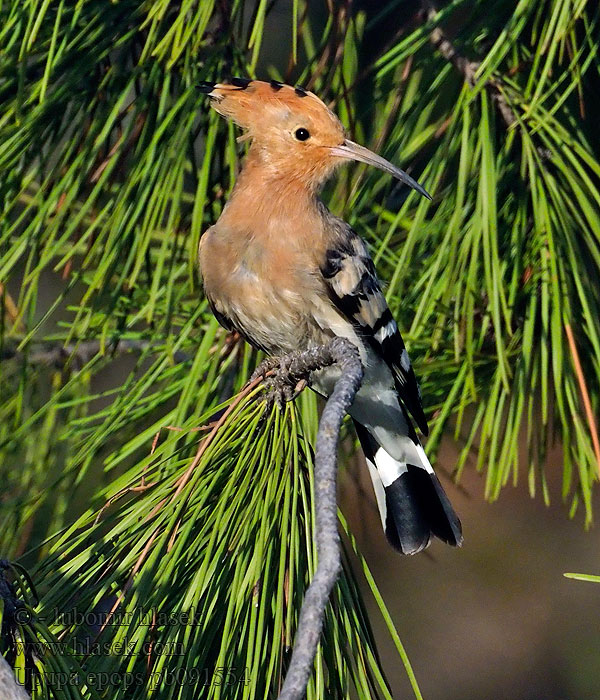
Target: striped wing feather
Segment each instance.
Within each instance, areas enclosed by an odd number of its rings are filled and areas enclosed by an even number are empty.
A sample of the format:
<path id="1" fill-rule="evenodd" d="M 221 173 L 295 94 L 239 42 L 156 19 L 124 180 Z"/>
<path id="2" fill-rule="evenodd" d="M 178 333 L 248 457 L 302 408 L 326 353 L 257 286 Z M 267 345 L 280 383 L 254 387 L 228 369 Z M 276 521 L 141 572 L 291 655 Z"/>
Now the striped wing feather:
<path id="1" fill-rule="evenodd" d="M 427 436 L 428 426 L 423 410 L 420 391 L 410 359 L 397 325 L 389 309 L 378 280 L 375 269 L 364 242 L 352 229 L 347 229 L 345 236 L 337 240 L 333 246 L 327 249 L 321 271 L 326 282 L 331 300 L 353 325 L 359 334 L 389 366 L 394 376 L 398 397 L 403 405 L 410 413 L 421 431 Z"/>

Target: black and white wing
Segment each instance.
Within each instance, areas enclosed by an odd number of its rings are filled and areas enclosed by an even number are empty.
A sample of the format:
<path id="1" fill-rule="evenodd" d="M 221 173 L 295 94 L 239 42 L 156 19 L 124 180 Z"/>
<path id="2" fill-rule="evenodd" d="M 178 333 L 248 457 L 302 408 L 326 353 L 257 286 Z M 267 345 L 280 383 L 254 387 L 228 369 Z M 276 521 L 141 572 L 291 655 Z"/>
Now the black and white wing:
<path id="1" fill-rule="evenodd" d="M 327 250 L 321 270 L 330 298 L 337 308 L 352 324 L 357 332 L 389 366 L 394 376 L 397 393 L 402 404 L 412 416 L 420 430 L 427 436 L 428 426 L 423 410 L 420 391 L 407 351 L 397 325 L 389 309 L 378 280 L 374 266 L 364 242 L 353 230 L 348 228 L 333 246 Z"/>

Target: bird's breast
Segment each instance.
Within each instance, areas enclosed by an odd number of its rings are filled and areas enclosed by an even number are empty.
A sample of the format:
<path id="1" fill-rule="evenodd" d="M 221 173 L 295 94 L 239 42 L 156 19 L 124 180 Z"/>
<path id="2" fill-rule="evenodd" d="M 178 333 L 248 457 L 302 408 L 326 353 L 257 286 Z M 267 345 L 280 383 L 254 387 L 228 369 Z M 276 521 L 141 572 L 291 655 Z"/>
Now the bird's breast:
<path id="1" fill-rule="evenodd" d="M 293 351 L 311 343 L 313 331 L 309 310 L 309 299 L 318 293 L 318 284 L 312 269 L 314 265 L 308 256 L 282 242 L 278 245 L 271 245 L 249 232 L 236 232 L 235 236 L 227 230 L 221 232 L 217 225 L 202 236 L 199 259 L 205 292 L 219 312 L 231 319 L 236 327 L 244 329 L 244 335 L 257 345 L 277 354 Z"/>

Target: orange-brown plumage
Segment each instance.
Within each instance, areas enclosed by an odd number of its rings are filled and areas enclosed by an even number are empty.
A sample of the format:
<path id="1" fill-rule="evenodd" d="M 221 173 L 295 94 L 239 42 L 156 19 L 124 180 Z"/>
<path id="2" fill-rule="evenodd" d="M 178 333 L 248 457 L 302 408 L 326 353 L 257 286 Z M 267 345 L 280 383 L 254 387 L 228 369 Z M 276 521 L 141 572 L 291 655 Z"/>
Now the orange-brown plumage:
<path id="1" fill-rule="evenodd" d="M 318 197 L 319 188 L 344 159 L 368 163 L 388 172 L 428 197 L 422 187 L 394 165 L 348 139 L 341 122 L 315 94 L 278 83 L 236 79 L 230 84 L 202 84 L 201 89 L 210 96 L 214 109 L 240 126 L 250 145 L 241 173 L 217 223 L 201 236 L 199 259 L 205 292 L 219 321 L 271 355 L 284 354 L 321 344 L 336 336 L 347 338 L 357 346 L 365 368 L 365 378 L 351 410 L 370 466 L 386 533 L 392 544 L 405 553 L 420 552 L 434 534 L 452 544 L 461 543 L 460 525 L 421 447 L 409 414 L 423 432 L 428 431 L 417 383 L 405 346 L 383 295 L 365 243 L 344 221 L 332 215 Z M 335 367 L 312 374 L 311 387 L 328 396 L 337 377 Z"/>
<path id="2" fill-rule="evenodd" d="M 333 334 L 307 321 L 306 309 L 312 305 L 320 306 L 327 298 L 327 292 L 316 272 L 336 229 L 323 216 L 323 208 L 314 193 L 340 162 L 340 157 L 330 156 L 328 148 L 344 143 L 345 133 L 340 122 L 318 97 L 311 93 L 300 94 L 289 85 L 275 89 L 268 83 L 253 80 L 246 88 L 218 84 L 211 94 L 215 110 L 234 121 L 244 129 L 251 143 L 244 165 L 231 196 L 218 222 L 201 238 L 200 259 L 205 289 L 218 312 L 230 316 L 236 325 L 250 325 L 254 330 L 253 343 L 272 353 L 296 350 L 303 339 L 323 340 Z M 297 129 L 306 129 L 311 136 L 306 142 L 295 138 Z M 263 324 L 262 319 L 279 319 L 278 324 Z"/>
<path id="3" fill-rule="evenodd" d="M 344 128 L 338 119 L 315 94 L 285 85 L 275 88 L 272 84 L 260 81 L 252 81 L 244 88 L 221 84 L 216 85 L 210 95 L 213 108 L 221 115 L 235 122 L 246 132 L 242 139 L 251 138 L 252 144 L 245 165 L 245 170 L 259 163 L 264 176 L 272 175 L 279 179 L 284 178 L 280 185 L 280 189 L 296 185 L 316 189 L 341 161 L 331 154 L 328 149 L 342 144 L 346 136 Z M 311 137 L 303 142 L 296 138 L 295 133 L 300 129 L 306 129 Z"/>

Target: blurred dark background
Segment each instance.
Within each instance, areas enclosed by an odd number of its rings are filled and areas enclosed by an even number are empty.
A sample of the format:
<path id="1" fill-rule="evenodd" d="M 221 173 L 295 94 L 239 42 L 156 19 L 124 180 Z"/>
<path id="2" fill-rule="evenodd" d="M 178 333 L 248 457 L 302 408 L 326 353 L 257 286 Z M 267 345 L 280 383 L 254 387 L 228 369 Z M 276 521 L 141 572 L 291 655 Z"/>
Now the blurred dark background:
<path id="1" fill-rule="evenodd" d="M 552 505 L 546 508 L 540 498 L 530 499 L 525 483 L 505 488 L 498 502 L 491 504 L 484 501 L 482 476 L 467 468 L 461 481 L 461 490 L 441 479 L 462 520 L 465 542 L 461 550 L 453 549 L 436 540 L 426 552 L 410 558 L 397 555 L 385 542 L 366 470 L 358 462 L 345 476 L 341 486 L 342 506 L 352 526 L 403 641 L 425 699 L 432 700 L 593 700 L 600 697 L 600 628 L 597 621 L 600 585 L 564 578 L 563 572 L 599 572 L 598 535 L 595 529 L 585 532 L 581 518 L 569 519 L 567 509 L 560 503 L 560 484 L 550 481 Z M 398 667 L 394 650 L 365 583 L 364 589 L 380 644 L 384 665 L 397 698 L 412 697 L 403 666 Z M 437 464 L 452 466 L 458 453 L 451 440 L 445 439 Z M 556 449 L 549 459 L 560 459 L 561 451 Z M 560 468 L 547 471 L 559 475 Z"/>

